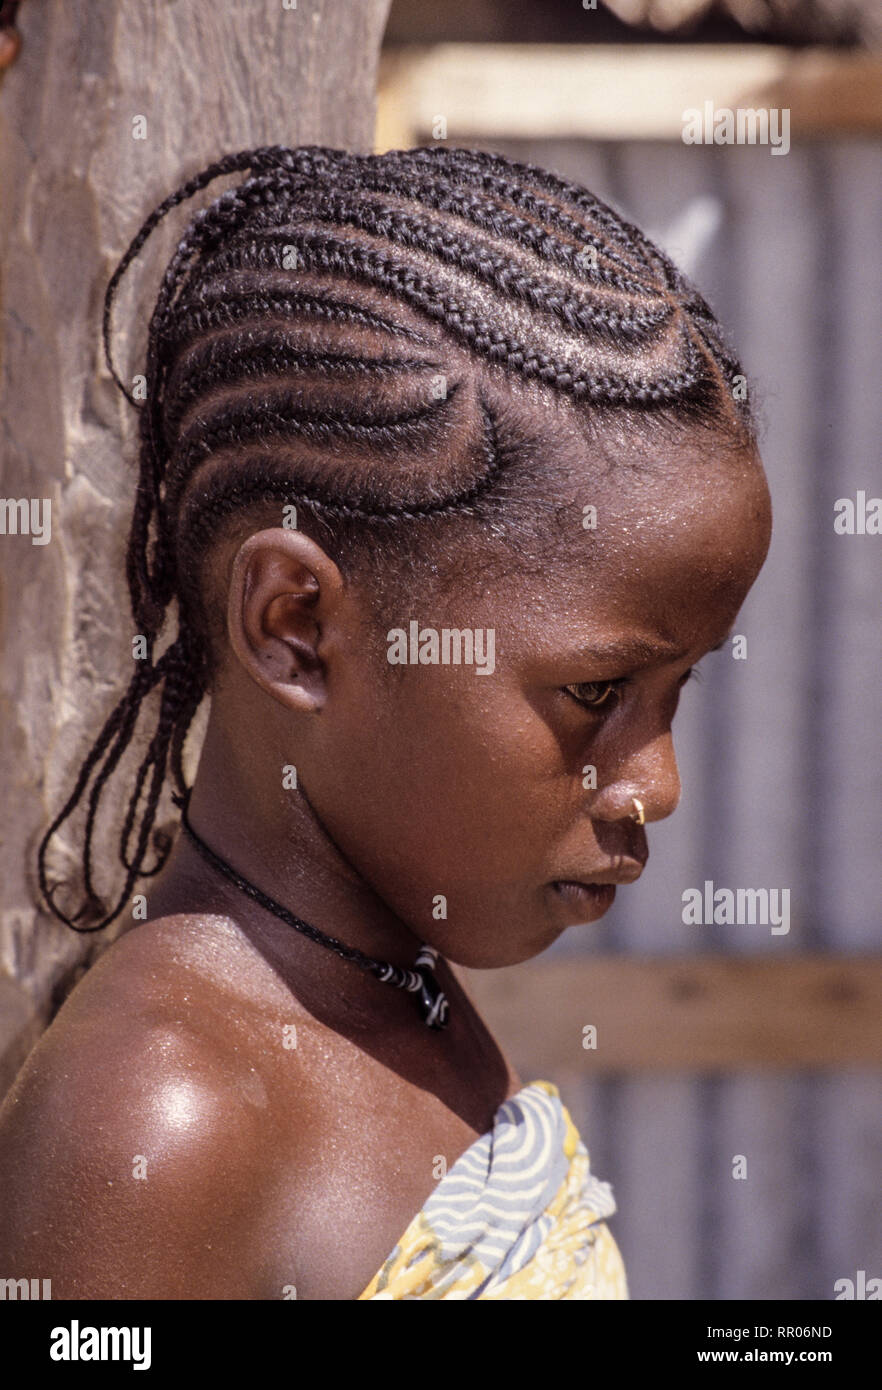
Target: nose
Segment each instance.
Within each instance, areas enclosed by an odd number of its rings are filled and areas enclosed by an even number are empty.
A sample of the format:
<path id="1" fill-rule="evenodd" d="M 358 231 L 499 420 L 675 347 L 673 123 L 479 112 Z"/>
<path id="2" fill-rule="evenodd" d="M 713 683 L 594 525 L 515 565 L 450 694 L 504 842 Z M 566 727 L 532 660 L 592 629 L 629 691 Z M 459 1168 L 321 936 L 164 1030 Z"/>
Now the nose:
<path id="1" fill-rule="evenodd" d="M 591 805 L 591 817 L 600 820 L 615 821 L 636 816 L 635 797 L 642 805 L 646 822 L 662 820 L 671 815 L 680 801 L 681 785 L 672 735 L 667 731 L 648 742 L 618 765 L 613 776 L 606 782 L 602 776 L 602 769 L 598 768 L 598 775 L 602 785 Z"/>

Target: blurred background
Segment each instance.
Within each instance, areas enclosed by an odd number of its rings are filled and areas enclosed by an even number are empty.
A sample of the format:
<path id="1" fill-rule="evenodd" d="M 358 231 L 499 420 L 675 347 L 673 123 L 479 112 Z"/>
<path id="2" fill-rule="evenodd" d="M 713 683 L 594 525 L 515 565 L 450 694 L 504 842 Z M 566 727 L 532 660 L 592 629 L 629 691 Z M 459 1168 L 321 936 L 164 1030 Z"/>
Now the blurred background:
<path id="1" fill-rule="evenodd" d="M 612 1181 L 620 1211 L 613 1223 L 636 1299 L 832 1299 L 837 1280 L 882 1277 L 882 980 L 878 953 L 882 920 L 880 603 L 882 537 L 834 532 L 837 499 L 882 496 L 879 459 L 882 277 L 882 7 L 868 1 L 620 0 L 587 8 L 573 0 L 524 5 L 514 0 L 393 0 L 382 58 L 377 148 L 446 142 L 501 151 L 579 181 L 649 232 L 696 282 L 729 330 L 752 383 L 776 517 L 771 555 L 735 627 L 747 640 L 745 661 L 725 651 L 705 659 L 703 682 L 685 690 L 675 728 L 684 796 L 675 817 L 649 830 L 651 859 L 639 884 L 624 888 L 603 922 L 571 930 L 539 960 L 501 972 L 463 972 L 525 1081 L 541 1077 L 558 1084 L 601 1177 Z M 790 889 L 790 930 L 773 934 L 769 924 L 684 926 L 682 894 L 711 880 L 716 887 Z M 770 145 L 684 145 L 683 111 L 774 107 L 790 113 L 790 152 L 773 155 Z"/>

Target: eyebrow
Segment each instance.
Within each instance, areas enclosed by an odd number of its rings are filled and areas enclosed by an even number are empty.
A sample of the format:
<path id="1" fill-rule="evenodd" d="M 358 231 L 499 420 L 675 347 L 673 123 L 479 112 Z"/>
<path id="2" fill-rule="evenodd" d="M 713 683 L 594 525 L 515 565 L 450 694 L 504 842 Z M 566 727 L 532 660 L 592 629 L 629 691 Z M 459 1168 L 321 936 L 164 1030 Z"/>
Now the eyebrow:
<path id="1" fill-rule="evenodd" d="M 624 638 L 619 642 L 583 646 L 579 650 L 579 655 L 599 661 L 648 662 L 662 658 L 675 659 L 685 655 L 676 643 L 661 639 L 649 640 L 633 636 Z M 708 649 L 708 653 L 722 650 L 734 632 L 734 624 L 722 639 L 714 646 Z"/>

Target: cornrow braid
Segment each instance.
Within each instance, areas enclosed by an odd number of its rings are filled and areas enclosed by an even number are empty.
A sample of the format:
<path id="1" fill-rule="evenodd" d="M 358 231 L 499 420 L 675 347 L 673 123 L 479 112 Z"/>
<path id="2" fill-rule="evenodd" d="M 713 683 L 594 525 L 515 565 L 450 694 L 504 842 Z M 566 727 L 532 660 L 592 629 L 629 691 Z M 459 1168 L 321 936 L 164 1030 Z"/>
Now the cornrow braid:
<path id="1" fill-rule="evenodd" d="M 529 480 L 515 441 L 506 439 L 492 404 L 504 387 L 556 393 L 597 422 L 615 410 L 704 422 L 743 442 L 752 438 L 750 409 L 731 389 L 741 369 L 706 301 L 649 238 L 588 191 L 543 169 L 485 152 L 437 147 L 364 156 L 322 147 L 271 146 L 224 156 L 171 192 L 147 217 L 113 272 L 105 298 L 102 329 L 108 371 L 131 404 L 139 408 L 139 470 L 125 563 L 132 617 L 147 651 L 83 763 L 70 796 L 42 839 L 38 852 L 40 889 L 53 913 L 78 931 L 97 931 L 118 917 L 137 879 L 159 872 L 170 850 L 171 836 L 154 827 L 168 774 L 179 806 L 188 794 L 183 762 L 187 733 L 214 676 L 216 652 L 202 590 L 207 553 L 222 532 L 294 503 L 303 524 L 323 527 L 340 563 L 358 566 L 422 550 L 453 523 L 502 521 L 518 480 Z M 147 334 L 143 404 L 128 389 L 113 359 L 113 310 L 121 281 L 162 219 L 218 179 L 235 175 L 242 177 L 194 215 L 161 277 Z M 125 880 L 109 905 L 95 883 L 92 856 L 101 797 L 135 735 L 144 702 L 157 693 L 156 724 L 131 783 L 117 848 Z M 84 797 L 87 804 L 82 866 L 83 904 L 71 917 L 59 909 L 45 859 L 51 839 Z M 158 658 L 153 657 L 173 602 L 177 607 L 177 635 Z"/>
<path id="2" fill-rule="evenodd" d="M 638 338 L 662 327 L 673 315 L 673 306 L 663 299 L 655 309 L 622 313 L 602 305 L 585 304 L 580 298 L 527 274 L 499 257 L 491 257 L 463 238 L 437 235 L 440 226 L 433 222 L 419 228 L 414 219 L 376 219 L 365 213 L 357 219 L 350 211 L 349 224 L 384 233 L 401 245 L 431 249 L 442 261 L 469 270 L 500 292 L 524 300 L 543 313 L 555 316 L 571 328 L 616 340 L 618 335 L 634 334 Z M 220 271 L 242 267 L 270 269 L 278 265 L 278 246 L 283 240 L 302 249 L 312 261 L 333 267 L 335 257 L 351 255 L 351 248 L 337 239 L 292 230 L 241 251 L 228 252 Z M 428 297 L 433 293 L 433 281 L 414 275 L 410 266 L 380 252 L 364 252 L 352 265 L 365 278 L 392 285 L 411 286 Z M 434 298 L 445 308 L 439 288 L 434 290 Z M 338 215 L 342 217 L 345 204 L 337 202 Z"/>
<path id="3" fill-rule="evenodd" d="M 244 345 L 237 337 L 213 339 L 201 349 L 189 355 L 185 371 L 168 388 L 169 403 L 165 417 L 166 439 L 175 437 L 187 407 L 213 386 L 223 386 L 235 372 L 239 379 L 257 380 L 277 377 L 281 368 L 293 377 L 299 372 L 372 374 L 379 376 L 402 372 L 439 371 L 441 365 L 414 358 L 382 358 L 370 363 L 354 355 L 343 353 L 322 353 L 305 350 L 277 330 L 250 334 Z"/>
<path id="4" fill-rule="evenodd" d="M 218 520 L 253 503 L 256 487 L 261 499 L 274 499 L 284 503 L 289 501 L 292 494 L 290 478 L 275 475 L 263 456 L 258 456 L 248 462 L 246 482 L 236 474 L 215 474 L 198 492 L 198 499 L 182 517 L 181 525 L 195 551 L 200 549 L 213 534 Z M 483 444 L 486 470 L 481 477 L 457 494 L 407 506 L 391 504 L 386 507 L 363 507 L 323 494 L 309 493 L 298 487 L 297 499 L 331 515 L 351 519 L 393 522 L 418 519 L 466 511 L 474 506 L 495 484 L 504 467 L 503 457 L 497 447 L 494 424 L 489 412 L 483 408 L 484 434 Z"/>
<path id="5" fill-rule="evenodd" d="M 167 650 L 155 665 L 149 660 L 136 672 L 124 697 L 110 715 L 82 767 L 71 796 L 47 830 L 38 848 L 39 886 L 52 912 L 67 925 L 82 932 L 99 931 L 111 923 L 120 913 L 138 876 L 156 874 L 164 863 L 172 842 L 157 835 L 152 842 L 159 855 L 153 869 L 144 869 L 143 864 L 165 773 L 166 754 L 173 737 L 183 738 L 198 704 L 198 686 L 187 650 L 186 637 L 181 637 Z M 144 696 L 165 680 L 158 726 L 139 770 L 120 837 L 119 859 L 128 872 L 120 897 L 112 910 L 106 911 L 94 884 L 92 872 L 92 842 L 98 803 L 102 789 L 132 737 Z M 54 902 L 60 883 L 49 884 L 45 860 L 49 841 L 80 800 L 95 767 L 100 765 L 100 772 L 90 796 L 83 851 L 84 903 L 71 919 Z M 127 859 L 127 848 L 145 778 L 152 766 L 153 778 L 133 860 Z M 176 764 L 179 788 L 186 787 L 179 759 Z M 182 712 L 189 715 L 183 723 Z"/>
<path id="6" fill-rule="evenodd" d="M 173 351 L 216 328 L 233 326 L 242 319 L 253 320 L 256 310 L 266 319 L 279 318 L 317 319 L 367 327 L 389 335 L 399 335 L 421 343 L 426 341 L 424 337 L 406 326 L 394 323 L 355 304 L 316 294 L 268 291 L 260 296 L 251 292 L 238 297 L 234 293 L 218 295 L 214 303 L 210 289 L 205 289 L 199 301 L 179 304 L 175 319 L 158 333 L 164 349 Z"/>
<path id="7" fill-rule="evenodd" d="M 356 227 L 383 237 L 398 245 L 426 250 L 434 254 L 439 260 L 473 272 L 504 293 L 526 300 L 539 310 L 558 313 L 568 324 L 588 331 L 641 332 L 647 324 L 662 323 L 671 316 L 672 305 L 660 296 L 652 296 L 658 306 L 654 314 L 632 308 L 624 312 L 604 308 L 568 293 L 563 285 L 555 296 L 547 280 L 530 274 L 506 256 L 492 254 L 485 245 L 438 221 L 414 216 L 373 200 L 372 205 L 334 195 L 323 200 L 314 208 L 313 217 L 333 225 Z M 575 272 L 576 248 L 568 258 L 563 247 L 548 233 L 512 217 L 492 218 L 481 216 L 481 205 L 475 200 L 437 200 L 477 225 L 539 250 L 549 260 L 556 260 Z M 640 289 L 648 296 L 646 287 L 610 274 L 604 286 Z M 232 248 L 216 265 L 220 273 L 237 265 L 236 250 Z M 273 238 L 262 241 L 261 250 L 272 255 Z M 283 231 L 274 240 L 285 240 Z"/>

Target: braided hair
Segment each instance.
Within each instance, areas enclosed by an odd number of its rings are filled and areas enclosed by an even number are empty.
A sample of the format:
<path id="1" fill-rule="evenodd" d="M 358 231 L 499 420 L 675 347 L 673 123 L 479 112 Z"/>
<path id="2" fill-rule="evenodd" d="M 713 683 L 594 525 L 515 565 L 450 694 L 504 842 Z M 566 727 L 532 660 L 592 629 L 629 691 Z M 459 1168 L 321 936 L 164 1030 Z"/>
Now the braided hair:
<path id="1" fill-rule="evenodd" d="M 171 834 L 153 828 L 169 771 L 181 800 L 187 791 L 182 759 L 185 738 L 216 669 L 217 617 L 209 618 L 200 587 L 206 552 L 226 528 L 296 503 L 297 526 L 321 534 L 350 569 L 373 565 L 379 577 L 397 555 L 418 567 L 430 537 L 452 517 L 457 528 L 507 516 L 518 473 L 516 449 L 506 446 L 503 414 L 492 402 L 527 388 L 569 399 L 581 418 L 604 421 L 611 413 L 708 423 L 744 443 L 753 437 L 749 408 L 732 386 L 741 372 L 706 301 L 657 247 L 590 192 L 539 168 L 480 151 L 434 147 L 363 156 L 327 148 L 268 147 L 223 157 L 173 192 L 147 218 L 107 285 L 103 322 L 105 353 L 115 383 L 140 413 L 140 463 L 126 564 L 131 610 L 144 657 L 83 763 L 70 796 L 42 838 L 38 855 L 40 889 L 54 914 L 78 931 L 98 931 L 118 917 L 138 878 L 159 872 L 172 845 Z M 112 362 L 112 311 L 120 281 L 160 220 L 221 175 L 247 174 L 195 215 L 164 273 L 149 326 L 143 401 L 127 388 Z M 132 739 L 143 703 L 154 690 L 160 692 L 156 727 L 134 779 L 118 845 L 126 880 L 114 905 L 105 904 L 92 877 L 92 842 L 101 793 Z M 84 905 L 70 918 L 57 906 L 46 872 L 46 846 L 86 793 L 92 775 L 83 849 Z M 177 604 L 177 636 L 157 658 L 156 649 L 171 603 Z"/>

